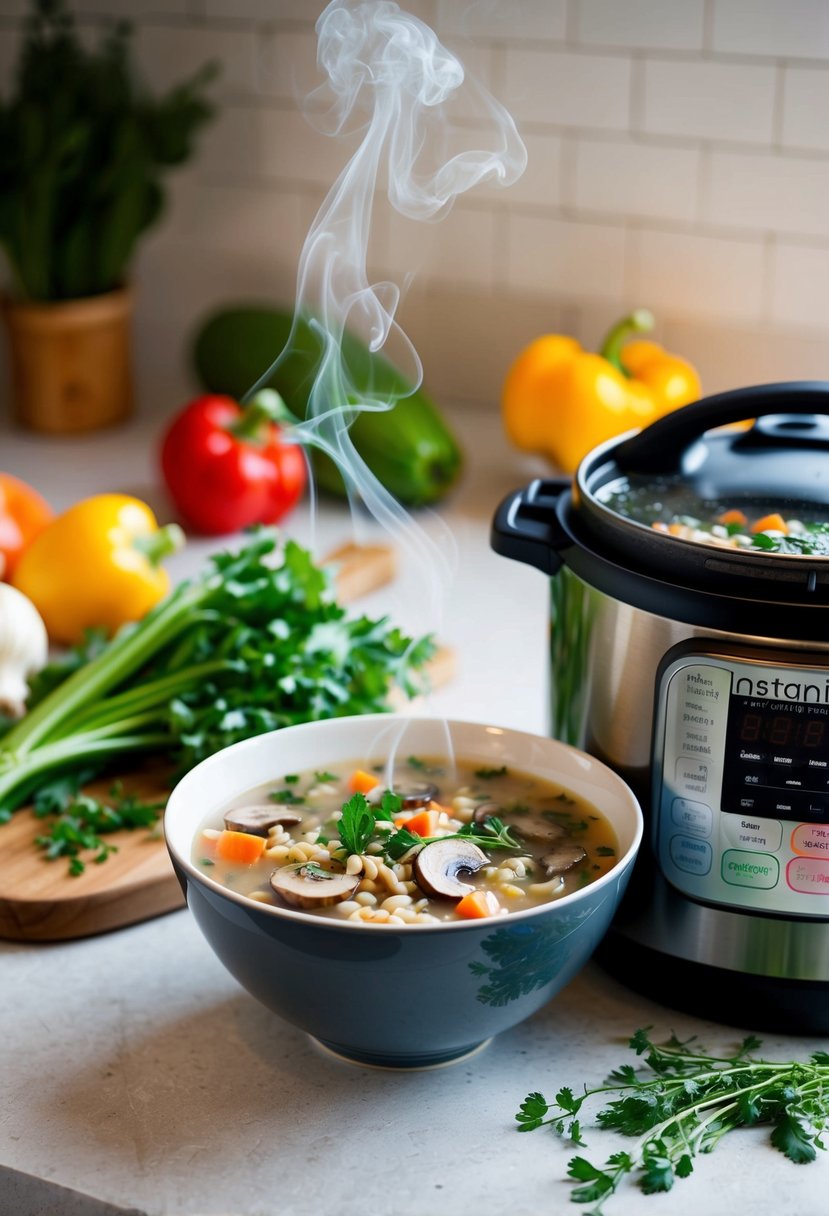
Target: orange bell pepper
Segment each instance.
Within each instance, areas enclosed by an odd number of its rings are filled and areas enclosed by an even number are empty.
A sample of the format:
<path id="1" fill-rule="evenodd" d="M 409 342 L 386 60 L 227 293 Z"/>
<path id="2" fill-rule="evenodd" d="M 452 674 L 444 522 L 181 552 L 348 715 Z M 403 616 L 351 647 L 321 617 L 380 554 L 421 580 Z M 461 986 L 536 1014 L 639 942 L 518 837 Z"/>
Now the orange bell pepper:
<path id="1" fill-rule="evenodd" d="M 502 393 L 502 415 L 508 437 L 518 448 L 545 456 L 565 473 L 573 473 L 583 457 L 596 446 L 626 431 L 643 427 L 669 411 L 699 398 L 701 390 L 699 378 L 691 365 L 650 340 L 627 341 L 632 334 L 648 332 L 655 322 L 648 310 L 637 310 L 617 323 L 608 334 L 599 354 L 585 351 L 574 338 L 554 334 L 539 337 L 521 352 L 507 374 Z"/>
<path id="2" fill-rule="evenodd" d="M 10 579 L 24 549 L 53 518 L 53 510 L 37 491 L 13 475 L 0 472 L 0 578 Z"/>
<path id="3" fill-rule="evenodd" d="M 81 640 L 86 629 L 100 627 L 113 634 L 125 623 L 140 620 L 169 590 L 169 577 L 159 562 L 183 543 L 183 534 L 176 524 L 160 529 L 150 508 L 137 499 L 121 494 L 103 494 L 80 501 L 49 523 L 23 552 L 10 581 L 35 604 L 53 641 L 72 644 Z"/>

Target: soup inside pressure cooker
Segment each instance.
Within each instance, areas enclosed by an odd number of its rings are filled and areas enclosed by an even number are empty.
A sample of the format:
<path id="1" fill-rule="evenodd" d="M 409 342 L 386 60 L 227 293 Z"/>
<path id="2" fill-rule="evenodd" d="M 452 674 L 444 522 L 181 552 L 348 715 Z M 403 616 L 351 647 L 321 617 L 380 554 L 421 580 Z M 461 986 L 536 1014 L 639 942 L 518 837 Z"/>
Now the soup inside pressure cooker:
<path id="1" fill-rule="evenodd" d="M 597 492 L 596 499 L 621 516 L 678 538 L 735 549 L 802 555 L 829 556 L 829 517 L 813 504 L 754 499 L 739 503 L 697 498 L 681 478 L 639 478 L 632 476 L 615 480 Z"/>
<path id="2" fill-rule="evenodd" d="M 562 897 L 597 879 L 615 864 L 619 847 L 612 825 L 596 807 L 556 783 L 511 769 L 458 761 L 452 764 L 413 756 L 395 766 L 390 791 L 385 766 L 366 769 L 355 763 L 324 770 L 289 774 L 247 792 L 203 824 L 194 841 L 192 861 L 223 886 L 260 902 L 331 918 L 401 926 L 501 916 Z"/>

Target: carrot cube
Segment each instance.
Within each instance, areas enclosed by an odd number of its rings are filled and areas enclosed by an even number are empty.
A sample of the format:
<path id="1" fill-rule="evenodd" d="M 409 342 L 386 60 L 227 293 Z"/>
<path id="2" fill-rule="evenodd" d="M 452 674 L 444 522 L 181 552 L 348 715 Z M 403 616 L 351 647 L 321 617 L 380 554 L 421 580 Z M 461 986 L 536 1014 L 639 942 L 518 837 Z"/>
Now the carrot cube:
<path id="1" fill-rule="evenodd" d="M 400 820 L 398 826 L 404 827 L 410 832 L 423 838 L 427 838 L 435 835 L 438 828 L 438 820 L 440 812 L 432 809 L 425 809 L 405 820 Z"/>
<path id="2" fill-rule="evenodd" d="M 469 919 L 480 918 L 497 915 L 501 908 L 499 901 L 493 892 L 477 889 L 462 897 L 455 907 L 455 911 L 458 916 Z"/>
<path id="3" fill-rule="evenodd" d="M 744 512 L 735 508 L 726 511 L 718 516 L 718 522 L 723 525 L 738 525 L 742 527 L 746 526 L 748 522 L 747 518 Z"/>
<path id="4" fill-rule="evenodd" d="M 379 778 L 374 774 L 369 773 L 363 770 L 356 770 L 352 775 L 349 781 L 349 787 L 352 793 L 360 793 L 367 794 L 380 783 Z"/>
<path id="5" fill-rule="evenodd" d="M 779 513 L 771 513 L 755 521 L 752 525 L 751 529 L 752 533 L 756 533 L 770 531 L 777 531 L 788 535 L 788 528 L 786 522 Z"/>
<path id="6" fill-rule="evenodd" d="M 250 865 L 256 862 L 262 855 L 267 843 L 264 837 L 233 830 L 223 830 L 216 844 L 216 855 L 224 860 Z"/>

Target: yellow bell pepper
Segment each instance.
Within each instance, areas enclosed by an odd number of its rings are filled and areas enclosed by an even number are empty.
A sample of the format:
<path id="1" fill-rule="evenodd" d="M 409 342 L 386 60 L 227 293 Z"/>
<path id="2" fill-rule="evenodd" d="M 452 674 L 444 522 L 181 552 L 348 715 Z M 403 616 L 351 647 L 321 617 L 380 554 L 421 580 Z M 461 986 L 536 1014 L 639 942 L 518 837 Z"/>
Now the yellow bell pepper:
<path id="1" fill-rule="evenodd" d="M 575 339 L 556 334 L 539 337 L 521 352 L 507 374 L 502 393 L 502 414 L 507 435 L 518 448 L 545 456 L 565 473 L 572 473 L 585 455 L 597 445 L 631 429 L 643 427 L 669 411 L 699 398 L 701 391 L 700 380 L 690 363 L 669 353 L 652 340 L 627 341 L 632 334 L 650 331 L 655 321 L 647 310 L 637 310 L 613 326 L 598 354 L 585 351 Z"/>
<path id="2" fill-rule="evenodd" d="M 160 528 L 151 509 L 138 499 L 120 494 L 103 494 L 80 501 L 49 523 L 26 548 L 13 572 L 13 584 L 36 605 L 54 642 L 72 644 L 81 640 L 86 628 L 103 628 L 111 635 L 125 623 L 141 619 L 169 590 L 169 576 L 158 563 L 183 543 L 183 533 L 176 524 Z"/>

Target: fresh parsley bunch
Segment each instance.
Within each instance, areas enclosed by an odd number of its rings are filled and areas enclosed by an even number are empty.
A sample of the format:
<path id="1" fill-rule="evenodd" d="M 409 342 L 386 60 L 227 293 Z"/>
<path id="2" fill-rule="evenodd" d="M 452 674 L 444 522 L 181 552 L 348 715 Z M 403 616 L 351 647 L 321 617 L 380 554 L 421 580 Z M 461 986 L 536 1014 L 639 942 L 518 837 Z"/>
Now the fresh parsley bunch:
<path id="1" fill-rule="evenodd" d="M 51 781 L 82 769 L 94 775 L 108 768 L 128 765 L 134 755 L 156 754 L 180 774 L 220 748 L 267 731 L 305 721 L 385 711 L 394 684 L 410 696 L 421 689 L 418 671 L 435 650 L 429 637 L 414 642 L 385 618 L 349 617 L 336 601 L 327 572 L 315 565 L 309 552 L 290 540 L 281 547 L 273 531 L 261 530 L 239 552 L 215 554 L 202 575 L 180 585 L 137 625 L 123 629 L 108 643 L 97 637 L 39 676 L 25 717 L 0 737 L 0 822 Z"/>
<path id="2" fill-rule="evenodd" d="M 646 1028 L 636 1031 L 628 1045 L 646 1060 L 644 1070 L 626 1064 L 614 1071 L 603 1085 L 588 1089 L 578 1098 L 567 1086 L 558 1092 L 552 1105 L 538 1092 L 528 1094 L 515 1117 L 522 1132 L 547 1126 L 585 1148 L 579 1116 L 584 1104 L 597 1094 L 618 1093 L 597 1115 L 598 1125 L 637 1139 L 632 1149 L 611 1154 L 602 1168 L 577 1155 L 569 1162 L 568 1175 L 576 1184 L 570 1196 L 575 1203 L 594 1204 L 587 1216 L 602 1216 L 605 1202 L 632 1173 L 645 1194 L 670 1190 L 675 1179 L 690 1176 L 696 1155 L 711 1152 L 725 1134 L 739 1127 L 771 1124 L 771 1144 L 797 1164 L 812 1162 L 823 1145 L 823 1134 L 829 1119 L 829 1052 L 815 1051 L 807 1062 L 769 1062 L 752 1055 L 762 1044 L 755 1036 L 746 1037 L 732 1056 L 716 1057 L 673 1036 L 664 1044 L 654 1044 Z"/>

